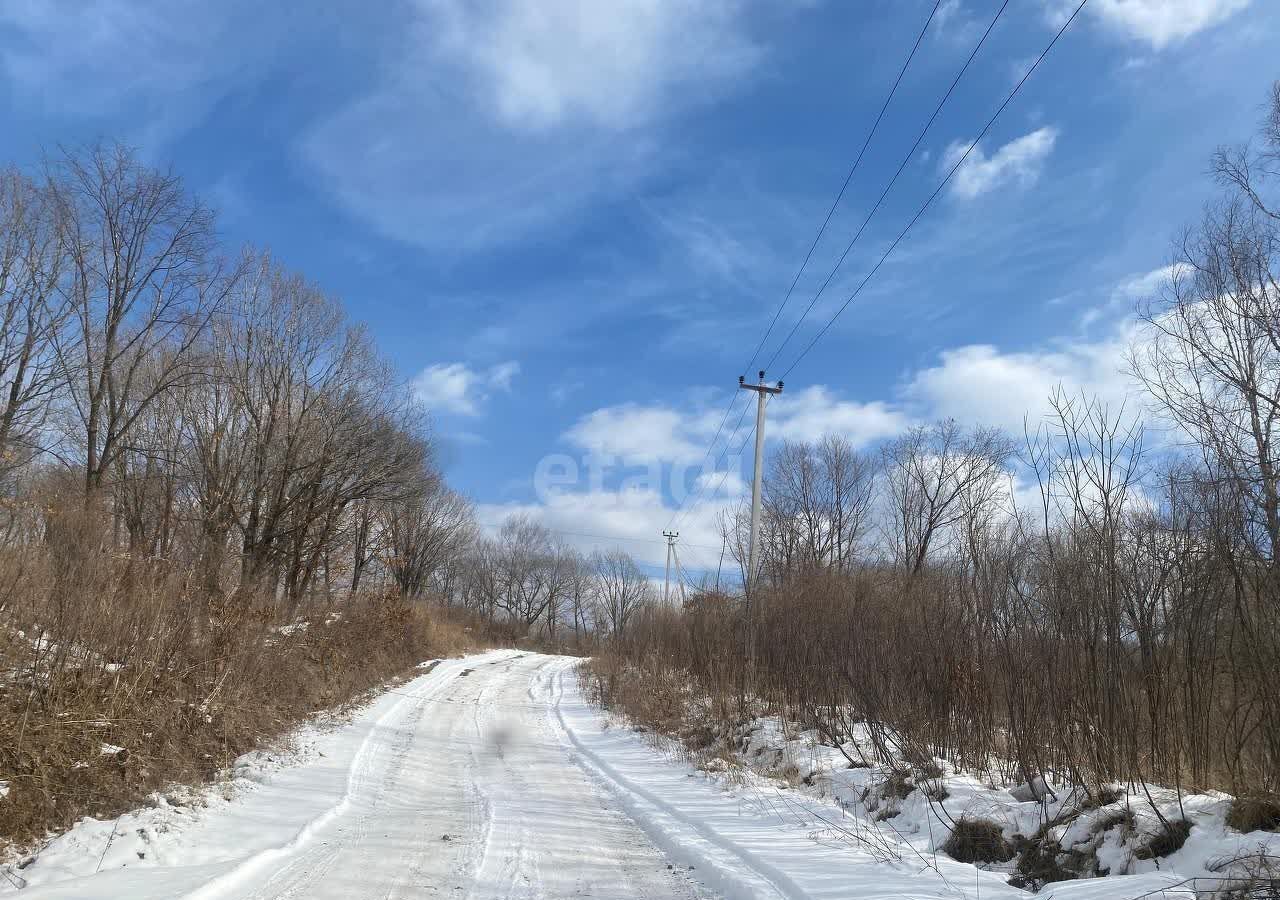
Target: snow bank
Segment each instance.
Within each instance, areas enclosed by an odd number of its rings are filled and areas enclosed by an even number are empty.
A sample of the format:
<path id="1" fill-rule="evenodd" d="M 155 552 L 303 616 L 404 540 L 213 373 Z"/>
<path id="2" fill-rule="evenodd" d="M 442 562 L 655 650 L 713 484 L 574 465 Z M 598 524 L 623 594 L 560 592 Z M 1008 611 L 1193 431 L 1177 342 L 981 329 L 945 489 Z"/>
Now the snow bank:
<path id="1" fill-rule="evenodd" d="M 1111 785 L 1112 802 L 1092 804 L 1083 793 L 1059 784 L 996 785 L 955 769 L 944 760 L 935 760 L 935 770 L 925 775 L 904 765 L 860 765 L 858 761 L 876 759 L 865 731 L 841 748 L 822 743 L 818 734 L 777 718 L 759 718 L 732 732 L 719 735 L 695 754 L 650 734 L 647 739 L 673 755 L 692 759 L 701 776 L 714 779 L 728 792 L 755 806 L 763 822 L 790 817 L 819 838 L 895 855 L 905 864 L 928 865 L 952 884 L 982 885 L 982 897 L 1030 896 L 1010 886 L 1040 889 L 1034 896 L 1062 898 L 1130 898 L 1164 890 L 1164 897 L 1187 897 L 1228 884 L 1227 876 L 1245 876 L 1262 858 L 1280 865 L 1280 834 L 1264 831 L 1242 834 L 1226 825 L 1232 797 L 1221 793 L 1184 794 L 1154 785 Z M 1008 851 L 961 874 L 943 850 L 957 822 L 994 823 Z M 638 740 L 635 730 L 615 718 L 612 740 Z M 1044 849 L 1026 854 L 1033 845 Z"/>

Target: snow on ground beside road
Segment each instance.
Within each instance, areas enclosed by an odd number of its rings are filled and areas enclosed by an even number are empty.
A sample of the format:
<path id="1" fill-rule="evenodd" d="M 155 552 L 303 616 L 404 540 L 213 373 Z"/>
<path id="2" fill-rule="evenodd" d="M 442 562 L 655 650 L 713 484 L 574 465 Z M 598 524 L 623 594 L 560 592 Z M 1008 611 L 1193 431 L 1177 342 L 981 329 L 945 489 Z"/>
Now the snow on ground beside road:
<path id="1" fill-rule="evenodd" d="M 575 659 L 497 651 L 442 663 L 366 705 L 341 727 L 300 731 L 300 750 L 284 764 L 263 754 L 238 762 L 236 779 L 179 802 L 163 801 L 110 822 L 86 820 L 55 840 L 18 875 L 31 881 L 22 898 L 328 898 L 463 897 L 475 900 L 512 897 L 689 898 L 967 898 L 991 900 L 1031 896 L 1006 884 L 1004 878 L 923 850 L 920 836 L 899 836 L 846 813 L 836 801 L 781 787 L 773 779 L 714 777 L 656 749 L 649 738 L 618 725 L 591 706 L 579 689 Z M 1171 874 L 1151 873 L 1052 886 L 1059 900 L 1115 900 L 1179 880 Z M 0 894 L 15 892 L 0 878 Z"/>
<path id="2" fill-rule="evenodd" d="M 697 756 L 697 777 L 723 782 L 736 798 L 757 808 L 757 822 L 791 822 L 823 840 L 866 850 L 879 857 L 896 856 L 908 868 L 935 868 L 938 879 L 960 889 L 935 896 L 960 896 L 966 879 L 975 885 L 974 866 L 957 864 L 942 852 L 954 822 L 964 819 L 995 822 L 1011 845 L 1017 835 L 1035 835 L 1046 820 L 1062 819 L 1048 834 L 1067 854 L 1086 861 L 1095 857 L 1106 876 L 1050 883 L 1034 894 L 1020 889 L 1008 895 L 1005 880 L 1015 873 L 1015 862 L 982 865 L 983 877 L 995 880 L 996 890 L 981 882 L 981 895 L 1056 898 L 1137 898 L 1153 891 L 1166 898 L 1194 896 L 1195 891 L 1223 887 L 1223 873 L 1243 875 L 1263 857 L 1280 862 L 1280 834 L 1260 831 L 1242 835 L 1225 824 L 1231 798 L 1222 793 L 1187 794 L 1152 785 L 1135 786 L 1131 795 L 1115 784 L 1117 800 L 1072 816 L 1079 798 L 1060 786 L 1043 803 L 952 769 L 938 759 L 939 777 L 894 784 L 888 766 L 850 766 L 849 757 L 859 759 L 858 747 L 847 744 L 845 753 L 818 740 L 816 732 L 802 731 L 773 717 L 757 719 L 741 730 L 741 743 L 718 740 Z M 1160 816 L 1171 823 L 1185 818 L 1191 827 L 1184 845 L 1164 858 L 1142 858 L 1141 849 L 1164 830 Z M 641 743 L 664 749 L 668 756 L 689 757 L 674 740 L 645 733 Z M 614 740 L 626 745 L 637 737 L 622 725 L 612 729 Z M 637 770 L 632 781 L 652 785 L 655 776 Z M 726 765 L 722 756 L 732 756 L 741 767 Z M 861 749 L 866 759 L 872 758 L 869 740 Z"/>
<path id="3" fill-rule="evenodd" d="M 701 771 L 657 750 L 649 737 L 609 722 L 584 700 L 573 679 L 561 676 L 564 695 L 556 708 L 568 735 L 589 769 L 674 860 L 699 862 L 703 877 L 728 896 L 931 900 L 935 898 L 1011 898 L 1052 897 L 1061 900 L 1120 900 L 1167 888 L 1163 900 L 1194 897 L 1194 891 L 1174 888 L 1184 876 L 1159 873 L 1058 883 L 1035 895 L 1009 885 L 1004 875 L 957 862 L 931 850 L 927 835 L 900 835 L 865 818 L 847 814 L 843 804 L 779 785 L 779 780 L 739 771 L 731 777 Z M 939 845 L 946 834 L 941 827 L 935 832 Z"/>

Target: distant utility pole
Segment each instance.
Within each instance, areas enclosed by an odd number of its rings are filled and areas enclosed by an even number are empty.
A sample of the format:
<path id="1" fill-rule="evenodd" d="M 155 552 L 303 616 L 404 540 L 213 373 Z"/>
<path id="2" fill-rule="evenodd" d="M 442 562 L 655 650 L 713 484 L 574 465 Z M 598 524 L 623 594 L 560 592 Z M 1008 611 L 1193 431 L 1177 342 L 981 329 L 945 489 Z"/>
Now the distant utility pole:
<path id="1" fill-rule="evenodd" d="M 764 439 L 765 406 L 768 395 L 781 393 L 783 389 L 783 382 L 779 381 L 775 388 L 765 384 L 765 371 L 760 369 L 758 384 L 746 384 L 744 375 L 739 377 L 739 388 L 757 392 L 757 411 L 755 435 L 754 470 L 748 564 L 745 587 L 749 596 L 753 591 L 756 573 L 757 550 L 761 511 L 762 471 Z"/>
<path id="2" fill-rule="evenodd" d="M 662 534 L 667 540 L 667 550 L 663 600 L 664 606 L 669 606 L 669 586 L 672 557 L 674 552 L 675 542 L 678 537 L 678 532 L 672 532 L 663 530 Z"/>

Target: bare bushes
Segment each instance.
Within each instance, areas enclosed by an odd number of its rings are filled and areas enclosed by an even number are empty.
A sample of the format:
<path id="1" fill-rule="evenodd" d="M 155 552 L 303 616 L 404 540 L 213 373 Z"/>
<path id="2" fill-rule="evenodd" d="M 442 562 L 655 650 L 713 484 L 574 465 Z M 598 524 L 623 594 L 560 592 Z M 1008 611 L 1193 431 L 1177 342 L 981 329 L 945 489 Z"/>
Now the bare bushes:
<path id="1" fill-rule="evenodd" d="M 1000 824 L 986 820 L 962 818 L 956 822 L 952 828 L 951 835 L 942 847 L 943 852 L 960 862 L 973 863 L 988 863 L 1007 862 L 1013 859 L 1015 855 L 1014 849 L 1004 838 Z"/>
<path id="2" fill-rule="evenodd" d="M 962 769 L 1005 782 L 1045 778 L 1099 795 L 1110 782 L 1156 783 L 1266 797 L 1280 788 L 1280 715 L 1270 677 L 1280 640 L 1280 598 L 1273 565 L 1248 539 L 1238 494 L 1185 463 L 1159 469 L 1147 463 L 1141 428 L 1096 401 L 1054 395 L 1054 418 L 1028 438 L 1021 454 L 1039 492 L 1040 511 L 1010 506 L 992 481 L 993 437 L 961 438 L 948 426 L 898 448 L 885 464 L 902 468 L 883 501 L 896 509 L 891 536 L 915 535 L 907 544 L 848 569 L 774 563 L 749 602 L 710 593 L 693 599 L 683 611 L 646 614 L 609 651 L 655 678 L 668 669 L 686 673 L 707 697 L 710 711 L 726 720 L 767 710 L 816 728 L 836 746 L 850 746 L 855 730 L 865 734 L 878 763 L 924 769 L 939 757 Z M 957 495 L 952 505 L 916 501 L 941 493 Z"/>
<path id="3" fill-rule="evenodd" d="M 5 586 L 0 637 L 0 769 L 9 785 L 0 840 L 23 844 L 54 828 L 66 827 L 81 815 L 112 816 L 167 783 L 206 781 L 244 751 L 269 741 L 313 712 L 346 702 L 429 655 L 459 652 L 472 643 L 460 624 L 392 595 L 362 598 L 284 621 L 277 604 L 249 595 L 205 604 L 193 586 L 194 574 L 89 549 L 77 555 L 63 541 L 86 540 L 93 528 L 69 515 L 57 551 L 0 551 L 0 582 Z"/>
<path id="4" fill-rule="evenodd" d="M 1226 824 L 1243 834 L 1259 831 L 1280 832 L 1280 801 L 1274 798 L 1235 798 L 1226 817 Z"/>

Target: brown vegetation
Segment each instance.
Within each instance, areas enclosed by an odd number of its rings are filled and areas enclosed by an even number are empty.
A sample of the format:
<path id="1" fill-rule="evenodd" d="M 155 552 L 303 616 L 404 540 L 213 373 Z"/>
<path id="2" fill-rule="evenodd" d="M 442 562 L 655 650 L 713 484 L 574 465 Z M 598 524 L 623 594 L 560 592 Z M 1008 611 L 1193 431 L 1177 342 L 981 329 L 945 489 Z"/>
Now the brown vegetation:
<path id="1" fill-rule="evenodd" d="M 315 606 L 284 624 L 278 605 L 259 598 L 212 610 L 208 618 L 193 618 L 190 607 L 199 600 L 195 573 L 173 573 L 165 566 L 102 557 L 69 567 L 46 551 L 3 556 L 0 571 L 11 591 L 0 636 L 0 657 L 6 665 L 0 690 L 0 771 L 10 787 L 3 808 L 3 839 L 22 845 L 83 816 L 112 817 L 171 783 L 199 783 L 215 776 L 246 750 L 271 742 L 312 713 L 340 706 L 430 656 L 455 654 L 476 645 L 461 618 L 408 603 L 394 593 L 370 595 L 336 606 Z"/>

